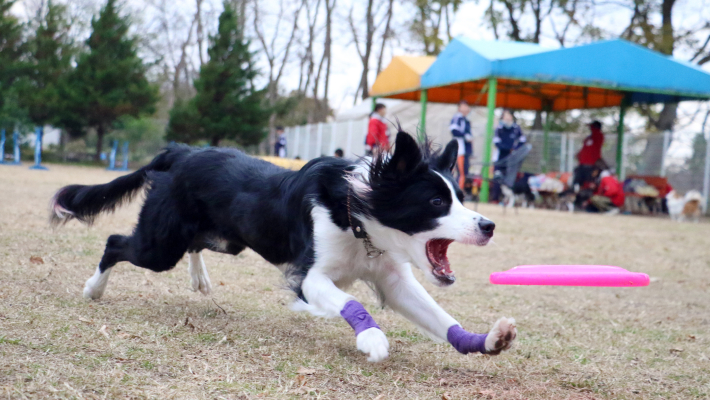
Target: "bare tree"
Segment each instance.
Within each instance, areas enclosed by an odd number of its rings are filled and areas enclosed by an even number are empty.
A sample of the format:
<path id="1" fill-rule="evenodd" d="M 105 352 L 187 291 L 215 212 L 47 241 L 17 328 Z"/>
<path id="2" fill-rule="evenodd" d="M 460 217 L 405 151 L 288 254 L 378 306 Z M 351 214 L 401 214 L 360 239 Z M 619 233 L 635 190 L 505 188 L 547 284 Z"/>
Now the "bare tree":
<path id="1" fill-rule="evenodd" d="M 328 101 L 327 97 L 328 93 L 330 66 L 331 61 L 330 58 L 332 43 L 331 32 L 332 34 L 332 12 L 335 5 L 335 0 L 330 5 L 330 0 L 326 0 L 325 3 L 326 12 L 325 35 L 323 46 L 323 53 L 315 76 L 313 88 L 313 96 L 315 103 L 317 116 L 323 115 L 324 107 L 326 112 L 328 107 Z M 323 101 L 319 100 L 319 84 L 324 64 L 326 64 L 326 75 L 324 85 L 325 86 L 324 91 Z"/>
<path id="2" fill-rule="evenodd" d="M 324 84 L 324 93 L 323 97 L 328 105 L 329 86 L 332 61 L 331 55 L 332 47 L 332 17 L 336 4 L 336 0 L 326 0 L 325 4 L 326 6 L 326 33 L 324 45 L 324 57 L 327 57 L 326 74 Z"/>
<path id="3" fill-rule="evenodd" d="M 382 35 L 381 45 L 378 59 L 377 70 L 376 70 L 378 75 L 381 72 L 382 68 L 384 54 L 386 45 L 391 35 L 391 22 L 393 14 L 393 10 L 394 0 L 389 0 L 388 2 L 386 16 L 386 21 L 384 31 Z"/>
<path id="4" fill-rule="evenodd" d="M 552 30 L 556 40 L 559 42 L 560 46 L 565 47 L 567 43 L 567 36 L 573 26 L 579 26 L 579 23 L 577 19 L 578 9 L 580 0 L 571 0 L 569 1 L 560 3 L 560 13 L 567 18 L 566 19 L 563 25 L 559 28 L 557 27 L 556 18 L 551 18 L 549 19 Z"/>
<path id="5" fill-rule="evenodd" d="M 369 91 L 368 78 L 370 57 L 373 45 L 373 39 L 375 31 L 374 14 L 374 0 L 368 0 L 366 10 L 364 17 L 365 21 L 365 34 L 361 36 L 356 26 L 353 7 L 351 8 L 348 17 L 349 24 L 353 37 L 354 44 L 362 64 L 363 68 L 355 99 L 357 102 L 357 93 L 361 93 L 361 98 L 365 99 L 369 97 Z"/>
<path id="6" fill-rule="evenodd" d="M 204 35 L 202 19 L 202 10 L 203 0 L 196 0 L 196 9 L 195 18 L 197 25 L 197 31 L 196 31 L 198 50 L 198 56 L 200 61 L 200 65 L 204 65 L 203 52 Z"/>
<path id="7" fill-rule="evenodd" d="M 262 28 L 263 24 L 261 18 L 260 3 L 256 0 L 253 3 L 254 16 L 253 21 L 253 27 L 269 67 L 268 75 L 267 96 L 270 105 L 274 105 L 278 98 L 278 92 L 279 84 L 285 69 L 288 64 L 291 50 L 298 32 L 298 23 L 300 12 L 308 0 L 302 0 L 297 3 L 297 7 L 294 14 L 289 35 L 287 40 L 283 45 L 278 42 L 281 24 L 285 21 L 287 13 L 291 14 L 291 10 L 287 10 L 284 0 L 279 1 L 279 11 L 277 15 L 272 36 L 268 39 Z M 273 148 L 276 139 L 275 134 L 275 124 L 276 114 L 272 113 L 269 120 L 269 149 Z"/>
<path id="8" fill-rule="evenodd" d="M 424 48 L 424 52 L 428 55 L 438 55 L 448 42 L 452 39 L 451 30 L 451 26 L 453 22 L 453 17 L 463 0 L 413 0 L 417 14 L 409 29 L 413 34 L 415 38 Z M 446 34 L 447 41 L 441 37 L 442 27 L 442 23 L 445 24 L 443 28 Z"/>
<path id="9" fill-rule="evenodd" d="M 304 85 L 301 92 L 305 93 L 307 91 L 311 84 L 313 77 L 315 67 L 314 52 L 314 44 L 317 34 L 316 30 L 321 0 L 316 0 L 315 5 L 312 4 L 307 0 L 304 3 L 306 7 L 306 13 L 308 29 L 307 36 L 307 43 L 304 56 L 301 62 L 306 64 Z"/>

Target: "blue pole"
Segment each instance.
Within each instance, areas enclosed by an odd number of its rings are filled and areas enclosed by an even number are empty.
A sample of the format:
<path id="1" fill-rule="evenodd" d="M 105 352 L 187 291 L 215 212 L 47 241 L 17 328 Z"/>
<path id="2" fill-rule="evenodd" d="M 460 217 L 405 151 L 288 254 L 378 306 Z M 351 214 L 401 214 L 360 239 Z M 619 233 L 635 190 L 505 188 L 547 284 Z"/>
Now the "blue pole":
<path id="1" fill-rule="evenodd" d="M 47 168 L 41 165 L 41 155 L 42 147 L 43 131 L 43 127 L 37 126 L 35 129 L 36 138 L 35 139 L 35 164 L 29 169 L 42 170 L 47 170 Z"/>
<path id="2" fill-rule="evenodd" d="M 14 165 L 18 165 L 21 163 L 20 158 L 20 148 L 19 137 L 19 133 L 16 128 L 13 133 L 13 135 L 14 151 L 13 149 L 14 161 L 10 164 Z"/>
<path id="3" fill-rule="evenodd" d="M 112 148 L 109 157 L 109 165 L 107 169 L 108 170 L 116 170 L 115 164 L 118 145 L 118 141 L 117 140 L 113 140 L 112 144 Z"/>
<path id="4" fill-rule="evenodd" d="M 122 168 L 119 170 L 125 171 L 129 170 L 128 169 L 128 159 L 129 147 L 129 143 L 127 140 L 123 145 L 122 149 L 123 163 Z"/>
<path id="5" fill-rule="evenodd" d="M 0 132 L 0 164 L 3 164 L 4 162 L 5 155 L 4 148 L 6 140 L 6 132 L 3 128 Z"/>

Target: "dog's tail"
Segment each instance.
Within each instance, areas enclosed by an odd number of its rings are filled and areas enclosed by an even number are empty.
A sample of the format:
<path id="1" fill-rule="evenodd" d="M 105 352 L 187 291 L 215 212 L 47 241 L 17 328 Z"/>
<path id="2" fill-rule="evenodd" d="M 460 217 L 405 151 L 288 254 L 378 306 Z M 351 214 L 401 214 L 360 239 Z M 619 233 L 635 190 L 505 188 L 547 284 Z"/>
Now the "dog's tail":
<path id="1" fill-rule="evenodd" d="M 138 192 L 147 183 L 149 171 L 168 171 L 175 162 L 183 158 L 191 151 L 189 146 L 183 145 L 170 145 L 147 165 L 130 174 L 119 177 L 108 183 L 97 185 L 72 185 L 66 186 L 57 191 L 50 202 L 50 224 L 56 226 L 67 222 L 72 219 L 76 219 L 87 224 L 92 224 L 97 215 L 103 212 L 112 212 L 118 207 L 127 202 L 131 201 Z"/>

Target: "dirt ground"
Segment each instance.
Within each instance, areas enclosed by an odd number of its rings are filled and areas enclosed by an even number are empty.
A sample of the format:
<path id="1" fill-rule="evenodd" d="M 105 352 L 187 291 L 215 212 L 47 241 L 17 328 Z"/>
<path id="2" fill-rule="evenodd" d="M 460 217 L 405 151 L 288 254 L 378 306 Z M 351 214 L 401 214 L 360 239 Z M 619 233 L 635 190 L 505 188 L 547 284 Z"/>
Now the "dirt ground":
<path id="1" fill-rule="evenodd" d="M 448 345 L 432 343 L 400 316 L 378 308 L 374 297 L 362 283 L 352 289 L 387 334 L 392 346 L 389 360 L 372 365 L 356 350 L 354 334 L 345 321 L 319 319 L 287 309 L 292 298 L 275 269 L 250 250 L 236 257 L 206 252 L 205 259 L 215 291 L 208 298 L 190 290 L 186 259 L 170 272 L 155 274 L 124 263 L 116 266 L 103 299 L 89 302 L 80 297 L 84 281 L 93 274 L 108 234 L 131 232 L 140 201 L 102 218 L 91 228 L 73 222 L 54 231 L 48 225 L 48 201 L 56 189 L 70 183 L 103 183 L 120 174 L 92 168 L 51 165 L 47 172 L 29 170 L 25 167 L 0 166 L 0 398 L 42 398 L 113 399 L 125 398 L 188 399 L 282 398 L 443 399 L 706 399 L 710 397 L 710 224 L 677 224 L 662 218 L 573 214 L 533 210 L 503 214 L 497 206 L 480 206 L 478 210 L 497 223 L 495 243 L 483 248 L 453 244 L 449 255 L 459 281 L 447 290 L 424 284 L 437 301 L 470 331 L 485 332 L 499 316 L 516 317 L 519 335 L 514 349 L 500 356 L 460 355 Z M 650 274 L 653 283 L 647 288 L 600 288 L 495 286 L 488 283 L 489 273 L 533 263 L 594 263 L 616 265 Z"/>

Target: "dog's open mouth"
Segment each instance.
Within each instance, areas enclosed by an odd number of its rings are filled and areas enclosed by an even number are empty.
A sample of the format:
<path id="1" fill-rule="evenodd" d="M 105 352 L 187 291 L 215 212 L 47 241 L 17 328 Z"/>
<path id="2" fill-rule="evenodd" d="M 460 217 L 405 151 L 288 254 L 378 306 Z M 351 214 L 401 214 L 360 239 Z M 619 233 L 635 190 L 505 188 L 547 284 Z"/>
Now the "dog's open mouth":
<path id="1" fill-rule="evenodd" d="M 448 246 L 454 241 L 449 239 L 431 239 L 426 244 L 426 251 L 428 259 L 434 269 L 432 271 L 434 275 L 442 284 L 447 285 L 453 284 L 455 280 L 454 272 L 451 270 L 449 261 L 447 257 L 447 252 Z"/>

